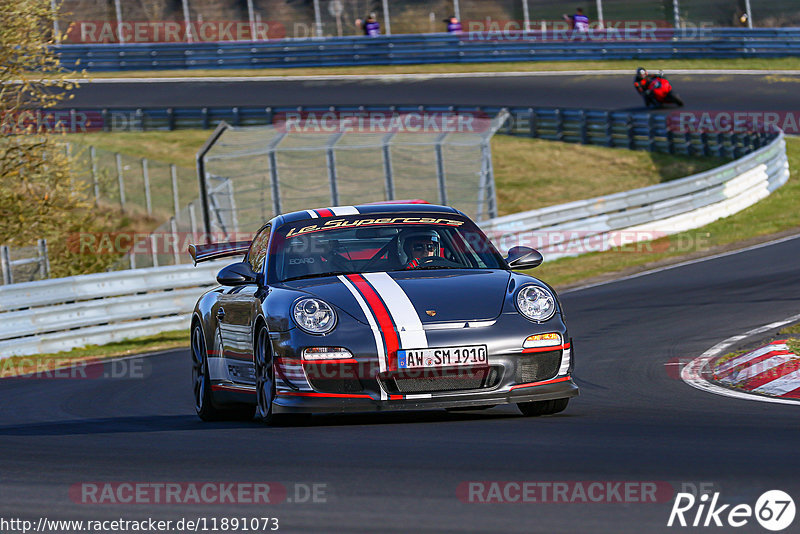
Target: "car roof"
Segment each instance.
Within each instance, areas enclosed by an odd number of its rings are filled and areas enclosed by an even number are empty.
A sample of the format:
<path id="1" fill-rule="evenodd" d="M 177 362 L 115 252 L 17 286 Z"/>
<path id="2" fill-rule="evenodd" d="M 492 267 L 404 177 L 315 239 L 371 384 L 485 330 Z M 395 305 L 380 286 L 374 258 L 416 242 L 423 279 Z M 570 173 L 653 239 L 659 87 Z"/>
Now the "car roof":
<path id="1" fill-rule="evenodd" d="M 375 203 L 352 206 L 341 206 L 304 210 L 283 214 L 272 219 L 276 227 L 285 224 L 313 218 L 365 214 L 387 214 L 412 212 L 423 213 L 448 213 L 461 215 L 466 217 L 463 213 L 453 207 L 423 203 L 412 203 L 402 204 L 391 202 L 385 203 Z"/>

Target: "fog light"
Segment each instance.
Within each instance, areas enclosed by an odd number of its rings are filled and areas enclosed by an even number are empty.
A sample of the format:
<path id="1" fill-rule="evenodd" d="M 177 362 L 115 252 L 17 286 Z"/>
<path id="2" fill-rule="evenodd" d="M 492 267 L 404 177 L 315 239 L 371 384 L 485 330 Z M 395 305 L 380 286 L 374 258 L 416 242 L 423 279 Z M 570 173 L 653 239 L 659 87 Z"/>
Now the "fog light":
<path id="1" fill-rule="evenodd" d="M 543 347 L 560 346 L 562 343 L 562 339 L 559 333 L 549 333 L 545 334 L 539 334 L 530 336 L 526 338 L 523 344 L 523 348 L 536 348 Z"/>
<path id="2" fill-rule="evenodd" d="M 302 356 L 304 360 L 336 360 L 353 359 L 353 356 L 351 352 L 345 348 L 341 347 L 308 347 L 303 350 Z"/>

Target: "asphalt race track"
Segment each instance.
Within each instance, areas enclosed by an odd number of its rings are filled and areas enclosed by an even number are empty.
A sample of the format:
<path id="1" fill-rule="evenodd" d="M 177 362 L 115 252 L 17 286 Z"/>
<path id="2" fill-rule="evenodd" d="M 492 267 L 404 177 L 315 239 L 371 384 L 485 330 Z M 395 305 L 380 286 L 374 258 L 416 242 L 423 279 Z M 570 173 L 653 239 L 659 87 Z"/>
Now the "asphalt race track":
<path id="1" fill-rule="evenodd" d="M 643 109 L 642 102 L 632 86 L 632 73 L 623 75 L 579 76 L 509 76 L 412 79 L 404 80 L 370 80 L 366 78 L 339 80 L 225 82 L 221 81 L 186 82 L 170 82 L 84 83 L 75 93 L 75 98 L 65 103 L 65 107 L 87 108 L 118 107 L 201 107 L 329 105 L 485 105 L 589 108 L 621 111 Z M 667 74 L 674 87 L 684 100 L 688 110 L 733 110 L 797 111 L 797 93 L 800 88 L 800 76 L 732 75 L 671 75 Z"/>
<path id="2" fill-rule="evenodd" d="M 253 422 L 203 423 L 193 413 L 188 348 L 104 366 L 127 377 L 62 378 L 0 379 L 0 518 L 103 519 L 279 518 L 281 531 L 338 532 L 660 532 L 689 530 L 666 526 L 676 491 L 701 487 L 720 494 L 720 503 L 754 505 L 760 494 L 778 488 L 800 499 L 797 452 L 800 435 L 796 407 L 717 396 L 691 388 L 678 378 L 677 359 L 693 358 L 724 338 L 797 314 L 800 302 L 800 238 L 561 295 L 575 344 L 576 380 L 582 392 L 561 415 L 525 419 L 509 406 L 482 412 L 428 412 L 313 417 L 310 423 L 294 427 L 267 427 Z M 638 102 L 627 78 L 604 77 L 590 82 L 548 78 L 532 89 L 524 79 L 480 81 L 461 93 L 446 89 L 458 81 L 369 85 L 359 103 L 433 103 L 454 101 L 531 105 L 564 105 L 626 110 Z M 277 482 L 287 488 L 289 501 L 268 505 L 77 504 L 74 485 L 89 482 L 207 482 Z M 468 481 L 591 482 L 654 482 L 673 489 L 655 503 L 626 502 L 514 503 L 488 504 L 462 501 L 456 490 Z M 169 95 L 174 88 L 158 85 L 139 93 L 138 106 L 345 103 L 356 100 L 348 84 L 284 86 L 240 87 L 243 102 L 225 86 L 214 84 Z M 685 100 L 714 109 L 790 109 L 796 84 L 738 84 L 736 94 L 720 96 L 713 91 L 730 83 L 695 77 L 700 87 L 673 77 Z M 86 85 L 73 105 L 119 105 L 138 93 L 135 86 Z M 316 483 L 324 495 L 308 503 L 306 488 Z M 765 532 L 752 517 L 740 532 Z M 748 101 L 748 94 L 759 95 L 759 107 Z M 561 83 L 558 92 L 547 84 Z"/>

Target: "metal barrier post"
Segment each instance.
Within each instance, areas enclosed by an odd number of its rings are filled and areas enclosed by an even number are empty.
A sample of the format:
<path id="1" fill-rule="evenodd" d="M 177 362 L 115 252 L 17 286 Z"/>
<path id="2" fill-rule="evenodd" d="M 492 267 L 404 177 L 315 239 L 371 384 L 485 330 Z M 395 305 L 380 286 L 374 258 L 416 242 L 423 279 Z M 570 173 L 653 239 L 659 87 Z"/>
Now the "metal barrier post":
<path id="1" fill-rule="evenodd" d="M 95 201 L 95 205 L 97 205 L 99 198 L 99 186 L 97 166 L 96 150 L 94 146 L 90 146 L 90 152 L 91 170 L 93 185 L 93 189 Z"/>
<path id="2" fill-rule="evenodd" d="M 177 223 L 175 217 L 170 217 L 171 246 L 173 250 L 173 254 L 174 264 L 176 265 L 180 264 L 180 252 L 178 246 L 180 239 L 179 239 Z"/>
<path id="3" fill-rule="evenodd" d="M 47 244 L 46 239 L 39 239 L 37 243 L 38 252 L 39 260 L 40 270 L 42 274 L 42 278 L 49 278 L 50 272 L 50 266 L 49 261 Z"/>
<path id="4" fill-rule="evenodd" d="M 384 171 L 386 200 L 395 200 L 395 194 L 391 154 L 391 141 L 395 134 L 395 132 L 390 132 L 385 135 L 382 140 L 382 150 Z"/>
<path id="5" fill-rule="evenodd" d="M 197 226 L 196 213 L 194 202 L 190 202 L 188 206 L 188 210 L 189 214 L 191 229 L 192 238 L 193 242 L 197 240 L 197 236 L 198 230 Z"/>
<path id="6" fill-rule="evenodd" d="M 335 149 L 335 145 L 344 134 L 341 132 L 333 135 L 328 141 L 326 151 L 327 168 L 331 195 L 331 206 L 339 206 L 339 199 L 336 166 Z"/>
<path id="7" fill-rule="evenodd" d="M 179 205 L 178 185 L 177 176 L 177 168 L 175 164 L 170 164 L 170 168 L 172 189 L 173 201 L 174 215 L 177 219 L 180 210 Z"/>
<path id="8" fill-rule="evenodd" d="M 437 138 L 435 142 L 436 163 L 436 167 L 439 190 L 439 201 L 441 205 L 447 205 L 447 195 L 445 178 L 444 161 L 442 147 L 442 143 L 447 134 L 448 133 L 441 133 Z"/>
<path id="9" fill-rule="evenodd" d="M 9 247 L 3 244 L 0 248 L 0 268 L 2 269 L 2 273 L 3 281 L 4 285 L 8 285 L 13 283 L 13 274 L 11 268 L 11 264 L 9 251 Z"/>
<path id="10" fill-rule="evenodd" d="M 157 255 L 157 240 L 155 234 L 151 234 L 150 237 L 151 255 L 153 267 L 158 267 L 159 265 Z"/>
<path id="11" fill-rule="evenodd" d="M 145 199 L 146 205 L 147 214 L 152 215 L 151 191 L 150 187 L 149 172 L 148 162 L 147 158 L 142 158 L 141 162 L 142 166 L 142 172 L 144 184 Z"/>
<path id="12" fill-rule="evenodd" d="M 126 203 L 125 196 L 125 192 L 123 172 L 121 154 L 119 153 L 115 154 L 116 159 L 116 163 L 118 179 L 120 202 L 121 208 L 124 212 Z"/>

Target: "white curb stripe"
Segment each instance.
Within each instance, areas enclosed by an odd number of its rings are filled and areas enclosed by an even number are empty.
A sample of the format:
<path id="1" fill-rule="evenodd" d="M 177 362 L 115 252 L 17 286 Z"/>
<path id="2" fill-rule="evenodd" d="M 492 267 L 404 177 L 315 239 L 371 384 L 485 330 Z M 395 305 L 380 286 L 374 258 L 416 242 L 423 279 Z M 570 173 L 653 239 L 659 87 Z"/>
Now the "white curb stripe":
<path id="1" fill-rule="evenodd" d="M 692 361 L 681 370 L 681 377 L 684 382 L 693 387 L 710 393 L 747 400 L 783 404 L 800 404 L 800 400 L 786 399 L 762 396 L 728 389 L 709 382 L 702 377 L 702 371 L 712 359 L 718 356 L 731 347 L 745 339 L 780 327 L 788 324 L 800 321 L 800 314 L 782 320 L 759 327 L 740 335 L 733 336 L 717 344 Z"/>

